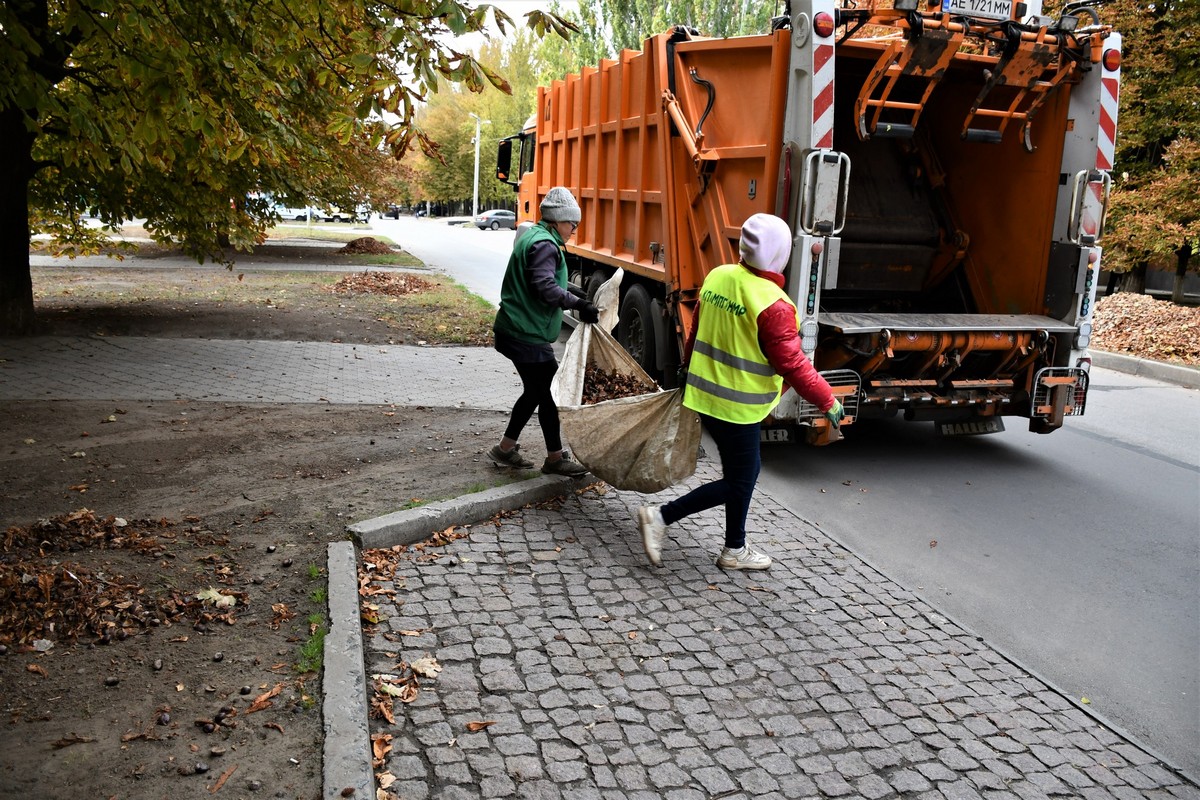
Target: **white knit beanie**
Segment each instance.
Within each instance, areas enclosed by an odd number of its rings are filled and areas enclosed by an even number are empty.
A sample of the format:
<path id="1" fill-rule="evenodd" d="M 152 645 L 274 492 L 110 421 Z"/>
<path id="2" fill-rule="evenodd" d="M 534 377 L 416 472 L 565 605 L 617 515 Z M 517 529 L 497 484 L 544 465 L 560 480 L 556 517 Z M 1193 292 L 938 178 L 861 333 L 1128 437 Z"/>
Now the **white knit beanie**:
<path id="1" fill-rule="evenodd" d="M 581 209 L 576 199 L 566 187 L 558 186 L 552 188 L 542 200 L 540 206 L 541 219 L 551 222 L 579 222 L 581 218 Z"/>
<path id="2" fill-rule="evenodd" d="M 782 273 L 789 262 L 792 244 L 792 236 L 787 224 L 780 218 L 770 214 L 758 213 L 748 218 L 742 227 L 739 248 L 741 260 L 747 265 L 759 270 L 776 273 Z"/>

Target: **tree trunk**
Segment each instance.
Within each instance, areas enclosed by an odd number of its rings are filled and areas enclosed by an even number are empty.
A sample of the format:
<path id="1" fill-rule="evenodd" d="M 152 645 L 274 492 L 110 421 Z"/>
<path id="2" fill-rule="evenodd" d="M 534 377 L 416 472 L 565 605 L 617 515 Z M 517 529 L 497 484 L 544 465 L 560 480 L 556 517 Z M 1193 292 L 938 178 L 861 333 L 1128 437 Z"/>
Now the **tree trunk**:
<path id="1" fill-rule="evenodd" d="M 1145 294 L 1146 286 L 1147 261 L 1141 261 L 1128 271 L 1123 274 L 1121 282 L 1121 291 L 1139 294 Z"/>
<path id="2" fill-rule="evenodd" d="M 30 235 L 28 203 L 29 184 L 34 172 L 32 157 L 33 136 L 25 127 L 22 111 L 12 106 L 0 109 L 0 141 L 7 152 L 0 160 L 0 336 L 28 335 L 34 333 L 35 321 L 29 258 Z"/>
<path id="3" fill-rule="evenodd" d="M 1192 250 L 1190 243 L 1186 243 L 1176 251 L 1177 259 L 1177 264 L 1173 283 L 1172 296 L 1172 302 L 1180 305 L 1184 304 L 1185 298 L 1185 280 Z"/>

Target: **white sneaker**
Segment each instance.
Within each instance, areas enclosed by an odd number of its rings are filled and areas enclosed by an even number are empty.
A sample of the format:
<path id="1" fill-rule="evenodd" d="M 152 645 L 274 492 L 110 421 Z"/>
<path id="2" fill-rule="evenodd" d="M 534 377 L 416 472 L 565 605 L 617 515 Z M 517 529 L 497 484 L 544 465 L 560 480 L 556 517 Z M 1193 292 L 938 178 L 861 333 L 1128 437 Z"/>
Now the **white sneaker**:
<path id="1" fill-rule="evenodd" d="M 661 506 L 644 506 L 638 510 L 638 520 L 643 542 L 644 549 L 650 563 L 657 566 L 661 564 L 661 552 L 666 536 L 666 525 L 661 512 Z"/>
<path id="2" fill-rule="evenodd" d="M 722 569 L 747 570 L 764 570 L 769 568 L 773 562 L 769 556 L 753 548 L 747 543 L 744 547 L 737 549 L 724 548 L 716 562 L 717 566 Z"/>

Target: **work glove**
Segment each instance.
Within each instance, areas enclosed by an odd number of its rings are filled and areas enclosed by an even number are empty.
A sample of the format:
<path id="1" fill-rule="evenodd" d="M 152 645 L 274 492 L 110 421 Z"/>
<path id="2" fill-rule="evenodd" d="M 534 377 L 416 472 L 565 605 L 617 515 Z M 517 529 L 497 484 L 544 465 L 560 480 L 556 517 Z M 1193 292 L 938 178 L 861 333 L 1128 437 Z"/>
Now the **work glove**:
<path id="1" fill-rule="evenodd" d="M 680 365 L 676 371 L 675 382 L 676 387 L 682 387 L 687 383 L 688 369 L 687 365 Z"/>
<path id="2" fill-rule="evenodd" d="M 841 403 L 835 397 L 834 404 L 828 410 L 824 412 L 824 415 L 835 428 L 839 428 L 841 422 L 845 416 L 844 409 Z"/>
<path id="3" fill-rule="evenodd" d="M 581 321 L 585 323 L 597 323 L 599 318 L 599 310 L 592 302 L 586 302 L 583 306 L 577 309 L 578 316 Z"/>

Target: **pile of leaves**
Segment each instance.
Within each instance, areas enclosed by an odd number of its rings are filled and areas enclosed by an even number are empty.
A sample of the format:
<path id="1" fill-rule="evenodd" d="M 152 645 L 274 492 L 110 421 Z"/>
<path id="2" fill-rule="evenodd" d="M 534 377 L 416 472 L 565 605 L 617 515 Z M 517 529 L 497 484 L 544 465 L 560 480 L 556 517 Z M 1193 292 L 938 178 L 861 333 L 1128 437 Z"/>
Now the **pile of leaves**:
<path id="1" fill-rule="evenodd" d="M 336 294 L 379 294 L 393 296 L 401 296 L 428 291 L 433 285 L 428 281 L 410 273 L 398 272 L 375 272 L 367 271 L 345 276 L 332 285 L 330 291 Z"/>
<path id="2" fill-rule="evenodd" d="M 338 251 L 344 254 L 392 254 L 396 251 L 389 245 L 381 242 L 373 237 L 360 237 L 349 242 Z"/>
<path id="3" fill-rule="evenodd" d="M 588 405 L 619 398 L 636 396 L 655 392 L 657 387 L 647 384 L 636 376 L 602 369 L 593 364 L 588 364 L 585 369 L 581 403 Z"/>
<path id="4" fill-rule="evenodd" d="M 129 551 L 152 560 L 164 557 L 168 543 L 177 537 L 173 523 L 167 520 L 126 520 L 113 516 L 100 518 L 86 508 L 25 527 L 12 526 L 5 532 L 0 562 L 0 643 L 26 646 L 40 641 L 92 639 L 101 643 L 122 640 L 153 627 L 167 626 L 185 619 L 210 620 L 230 615 L 239 598 L 222 594 L 220 603 L 172 589 L 150 595 L 137 580 L 59 558 L 59 554 L 101 549 Z"/>
<path id="5" fill-rule="evenodd" d="M 1091 346 L 1095 349 L 1161 361 L 1200 365 L 1200 308 L 1183 306 L 1142 294 L 1122 292 L 1098 299 L 1094 316 L 1094 331 Z"/>

